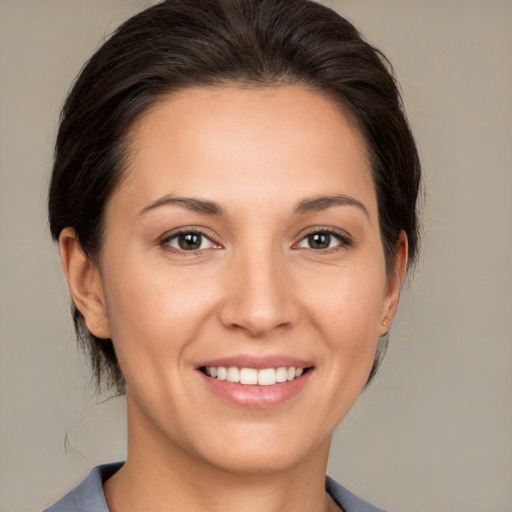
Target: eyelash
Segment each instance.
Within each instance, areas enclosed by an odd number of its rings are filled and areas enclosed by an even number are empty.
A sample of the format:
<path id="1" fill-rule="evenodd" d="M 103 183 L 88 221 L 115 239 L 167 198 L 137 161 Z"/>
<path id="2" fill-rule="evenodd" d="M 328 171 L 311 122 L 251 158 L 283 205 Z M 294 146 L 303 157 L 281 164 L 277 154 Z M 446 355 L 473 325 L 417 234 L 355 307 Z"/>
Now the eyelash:
<path id="1" fill-rule="evenodd" d="M 203 231 L 199 229 L 190 228 L 188 229 L 182 229 L 165 236 L 159 243 L 164 249 L 174 253 L 183 254 L 189 253 L 192 254 L 200 254 L 205 250 L 212 248 L 222 248 L 222 246 L 215 241 Z M 329 247 L 321 249 L 316 249 L 309 247 L 303 247 L 316 253 L 327 253 L 334 252 L 351 247 L 353 243 L 349 237 L 338 232 L 330 228 L 315 228 L 303 236 L 298 243 L 293 245 L 300 248 L 300 244 L 313 235 L 326 235 L 330 237 L 334 237 L 338 242 L 334 247 Z M 214 247 L 193 249 L 189 251 L 185 249 L 171 246 L 171 241 L 176 240 L 182 235 L 196 235 L 201 238 L 201 246 L 206 238 Z"/>
<path id="2" fill-rule="evenodd" d="M 308 249 L 317 253 L 329 253 L 339 251 L 353 246 L 353 242 L 347 235 L 343 235 L 337 231 L 331 228 L 316 227 L 304 235 L 299 242 L 299 244 L 311 236 L 320 234 L 335 238 L 338 242 L 334 247 L 330 247 L 322 249 L 318 249 L 308 248 Z"/>
<path id="3" fill-rule="evenodd" d="M 196 235 L 201 238 L 201 246 L 205 239 L 211 243 L 214 247 L 212 248 L 220 248 L 221 246 L 210 237 L 206 233 L 201 230 L 192 228 L 181 229 L 165 236 L 159 243 L 164 249 L 174 253 L 184 254 L 188 253 L 193 254 L 199 254 L 211 247 L 200 249 L 194 249 L 189 251 L 178 247 L 173 247 L 170 245 L 171 241 L 176 240 L 182 235 Z"/>

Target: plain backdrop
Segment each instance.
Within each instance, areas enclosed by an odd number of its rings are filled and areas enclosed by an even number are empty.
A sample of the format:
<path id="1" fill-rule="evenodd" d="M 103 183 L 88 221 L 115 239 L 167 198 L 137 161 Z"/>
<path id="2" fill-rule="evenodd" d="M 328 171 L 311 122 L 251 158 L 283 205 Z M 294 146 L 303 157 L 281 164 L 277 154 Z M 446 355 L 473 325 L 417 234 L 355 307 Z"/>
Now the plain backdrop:
<path id="1" fill-rule="evenodd" d="M 395 66 L 424 164 L 426 196 L 422 206 L 424 245 L 419 269 L 404 291 L 399 322 L 394 326 L 388 355 L 378 379 L 364 395 L 335 435 L 329 470 L 332 476 L 366 499 L 395 512 L 512 512 L 512 1 L 506 0 L 332 0 L 325 2 L 352 20 L 367 38 L 386 53 Z M 144 0 L 0 0 L 0 317 L 1 321 L 0 388 L 0 511 L 34 512 L 49 504 L 82 479 L 93 465 L 125 457 L 124 400 L 95 397 L 84 357 L 77 350 L 73 335 L 67 291 L 60 269 L 57 247 L 51 243 L 46 223 L 45 200 L 59 110 L 71 82 L 93 50 L 121 21 L 151 3 Z"/>

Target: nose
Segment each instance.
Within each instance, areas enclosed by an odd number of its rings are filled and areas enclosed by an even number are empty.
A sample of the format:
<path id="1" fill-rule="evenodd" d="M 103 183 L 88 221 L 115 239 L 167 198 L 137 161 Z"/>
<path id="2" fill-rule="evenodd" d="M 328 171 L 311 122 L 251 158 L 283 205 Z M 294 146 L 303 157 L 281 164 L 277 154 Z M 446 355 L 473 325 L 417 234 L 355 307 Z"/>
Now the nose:
<path id="1" fill-rule="evenodd" d="M 287 263 L 284 258 L 263 250 L 253 251 L 249 250 L 239 254 L 230 262 L 226 280 L 224 298 L 220 311 L 220 320 L 227 329 L 241 331 L 252 338 L 262 338 L 271 334 L 275 331 L 289 328 L 296 323 L 299 317 L 298 304 L 293 283 L 287 268 Z"/>

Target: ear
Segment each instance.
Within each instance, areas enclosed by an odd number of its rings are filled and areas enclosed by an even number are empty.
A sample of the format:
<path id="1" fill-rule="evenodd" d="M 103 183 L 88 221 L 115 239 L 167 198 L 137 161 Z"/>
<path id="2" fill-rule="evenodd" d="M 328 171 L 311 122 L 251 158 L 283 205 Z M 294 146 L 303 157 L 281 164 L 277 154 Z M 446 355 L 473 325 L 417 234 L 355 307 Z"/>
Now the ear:
<path id="1" fill-rule="evenodd" d="M 387 282 L 381 315 L 381 323 L 379 327 L 379 337 L 385 335 L 390 329 L 397 311 L 401 288 L 406 275 L 408 255 L 408 241 L 406 233 L 402 229 L 394 249 L 394 266 L 387 278 Z"/>
<path id="2" fill-rule="evenodd" d="M 100 338 L 111 338 L 104 298 L 102 279 L 98 268 L 94 262 L 86 256 L 81 247 L 74 229 L 70 227 L 63 229 L 59 237 L 59 243 L 62 266 L 66 277 L 72 300 L 77 308 L 83 314 L 88 329 L 92 334 Z"/>

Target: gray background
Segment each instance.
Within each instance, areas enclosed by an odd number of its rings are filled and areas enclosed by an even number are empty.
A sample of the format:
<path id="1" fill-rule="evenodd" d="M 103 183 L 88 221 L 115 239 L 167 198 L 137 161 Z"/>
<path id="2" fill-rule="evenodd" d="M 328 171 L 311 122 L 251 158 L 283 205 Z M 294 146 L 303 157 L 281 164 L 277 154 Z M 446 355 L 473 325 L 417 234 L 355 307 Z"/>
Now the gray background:
<path id="1" fill-rule="evenodd" d="M 387 359 L 376 383 L 366 392 L 337 433 L 331 456 L 330 473 L 363 497 L 395 512 L 483 512 L 512 511 L 512 98 L 512 2 L 496 0 L 335 0 L 325 1 L 352 20 L 394 63 L 423 159 L 427 195 L 422 207 L 425 244 L 419 269 L 404 293 L 399 321 L 395 326 Z M 0 408 L 0 511 L 35 511 L 56 499 L 99 462 L 123 458 L 125 447 L 123 400 L 103 401 L 94 396 L 83 356 L 77 355 L 69 312 L 69 303 L 56 248 L 49 240 L 45 217 L 45 196 L 59 110 L 69 85 L 94 47 L 124 19 L 150 3 L 142 0 L 0 0 L 0 273 Z"/>

